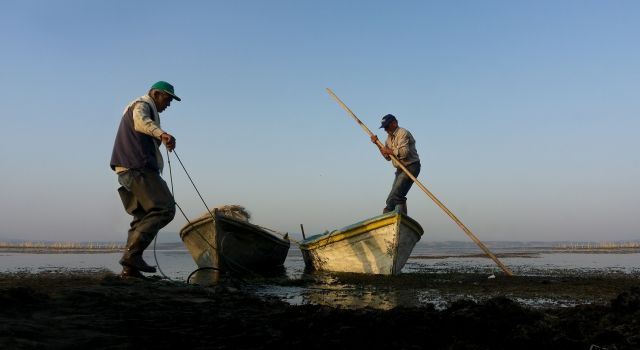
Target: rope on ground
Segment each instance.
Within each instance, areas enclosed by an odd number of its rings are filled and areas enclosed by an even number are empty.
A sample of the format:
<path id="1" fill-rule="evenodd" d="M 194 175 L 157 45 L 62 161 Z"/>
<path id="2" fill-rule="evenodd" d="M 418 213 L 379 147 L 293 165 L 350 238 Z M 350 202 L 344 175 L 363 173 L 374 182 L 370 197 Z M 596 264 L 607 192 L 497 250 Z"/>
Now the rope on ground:
<path id="1" fill-rule="evenodd" d="M 196 273 L 203 270 L 215 270 L 220 271 L 220 269 L 213 267 L 201 267 L 191 272 L 187 278 L 186 283 L 189 284 L 191 277 Z"/>

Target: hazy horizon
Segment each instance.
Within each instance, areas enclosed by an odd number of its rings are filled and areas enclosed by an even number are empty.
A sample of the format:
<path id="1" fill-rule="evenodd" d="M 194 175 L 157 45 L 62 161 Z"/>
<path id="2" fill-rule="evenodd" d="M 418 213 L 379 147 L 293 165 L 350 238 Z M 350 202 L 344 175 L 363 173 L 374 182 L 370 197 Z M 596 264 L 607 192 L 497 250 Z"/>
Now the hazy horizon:
<path id="1" fill-rule="evenodd" d="M 483 240 L 483 243 L 490 245 L 493 243 L 510 243 L 533 244 L 540 243 L 544 244 L 577 243 L 640 243 L 640 239 L 631 239 L 629 240 L 607 240 L 591 241 L 569 240 Z M 123 240 L 117 239 L 112 241 L 90 240 L 73 240 L 69 241 L 57 240 L 49 240 L 45 239 L 39 240 L 10 239 L 0 239 L 0 243 L 23 242 L 57 243 L 61 242 L 66 243 L 123 243 Z M 423 236 L 416 244 L 439 244 L 450 243 L 457 244 L 476 245 L 476 243 L 469 239 L 447 240 L 433 240 Z M 158 236 L 157 244 L 165 244 L 182 243 L 178 232 L 171 232 L 161 231 Z M 298 241 L 303 239 L 301 233 L 289 233 L 291 238 Z M 305 237 L 311 237 L 307 233 Z"/>

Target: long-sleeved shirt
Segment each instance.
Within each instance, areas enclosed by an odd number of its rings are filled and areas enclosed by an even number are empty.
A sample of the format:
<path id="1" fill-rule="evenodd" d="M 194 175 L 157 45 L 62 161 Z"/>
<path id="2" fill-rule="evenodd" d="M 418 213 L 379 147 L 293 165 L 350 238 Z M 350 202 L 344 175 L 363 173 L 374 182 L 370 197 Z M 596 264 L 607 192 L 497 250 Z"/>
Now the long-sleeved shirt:
<path id="1" fill-rule="evenodd" d="M 394 156 L 405 166 L 412 164 L 419 161 L 419 157 L 415 145 L 415 140 L 409 131 L 403 128 L 398 127 L 393 134 L 388 136 L 384 144 L 393 151 Z M 393 165 L 397 168 L 398 166 L 394 160 Z M 391 157 L 386 157 L 387 160 L 391 160 Z"/>

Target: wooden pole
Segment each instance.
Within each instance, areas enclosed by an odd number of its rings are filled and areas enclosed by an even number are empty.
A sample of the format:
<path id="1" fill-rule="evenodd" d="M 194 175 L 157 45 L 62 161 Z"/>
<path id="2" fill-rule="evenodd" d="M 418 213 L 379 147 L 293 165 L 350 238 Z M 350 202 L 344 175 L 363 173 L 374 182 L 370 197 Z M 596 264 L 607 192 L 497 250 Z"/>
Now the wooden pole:
<path id="1" fill-rule="evenodd" d="M 490 258 L 509 276 L 513 275 L 512 271 L 506 266 L 475 236 L 451 211 L 427 189 L 393 154 L 390 156 L 397 165 L 404 171 L 407 176 L 413 180 L 415 184 L 441 208 Z M 326 88 L 327 92 L 335 99 L 342 108 L 350 114 L 350 115 L 370 137 L 374 135 L 368 128 L 329 88 Z M 377 140 L 378 147 L 385 147 L 379 140 Z"/>

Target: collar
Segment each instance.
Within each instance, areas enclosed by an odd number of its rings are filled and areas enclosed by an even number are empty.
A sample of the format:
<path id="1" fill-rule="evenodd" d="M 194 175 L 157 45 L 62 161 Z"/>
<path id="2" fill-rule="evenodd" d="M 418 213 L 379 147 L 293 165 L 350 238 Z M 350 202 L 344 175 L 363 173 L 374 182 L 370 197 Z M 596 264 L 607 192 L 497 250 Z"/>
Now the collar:
<path id="1" fill-rule="evenodd" d="M 150 105 L 155 116 L 158 117 L 159 115 L 157 108 L 154 101 L 150 96 L 146 95 L 139 97 L 138 101 L 143 101 L 149 104 Z"/>

